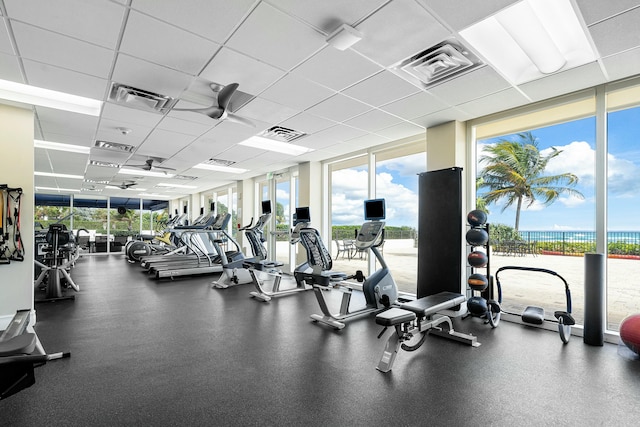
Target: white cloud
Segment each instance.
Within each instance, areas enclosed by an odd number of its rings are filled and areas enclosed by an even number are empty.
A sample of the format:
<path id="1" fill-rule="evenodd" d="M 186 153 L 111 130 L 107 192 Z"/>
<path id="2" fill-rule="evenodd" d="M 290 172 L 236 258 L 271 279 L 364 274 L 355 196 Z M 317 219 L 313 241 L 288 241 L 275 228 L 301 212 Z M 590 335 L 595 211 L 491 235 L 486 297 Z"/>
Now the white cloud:
<path id="1" fill-rule="evenodd" d="M 583 198 L 578 197 L 574 195 L 570 195 L 568 196 L 559 198 L 558 201 L 559 202 L 569 208 L 577 207 L 582 205 L 587 201 Z"/>
<path id="2" fill-rule="evenodd" d="M 595 151 L 587 142 L 581 141 L 574 141 L 567 145 L 554 147 L 562 152 L 558 156 L 550 160 L 544 172 L 550 175 L 554 175 L 566 173 L 573 173 L 578 177 L 580 185 L 590 186 L 594 186 L 595 166 Z M 552 152 L 551 147 L 540 151 L 541 155 L 546 156 Z"/>

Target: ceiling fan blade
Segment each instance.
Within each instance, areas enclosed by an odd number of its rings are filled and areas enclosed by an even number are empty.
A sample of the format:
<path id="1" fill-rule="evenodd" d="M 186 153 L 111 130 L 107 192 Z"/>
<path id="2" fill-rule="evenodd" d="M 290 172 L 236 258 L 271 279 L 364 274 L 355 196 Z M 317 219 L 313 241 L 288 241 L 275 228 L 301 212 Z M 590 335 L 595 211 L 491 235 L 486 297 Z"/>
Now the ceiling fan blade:
<path id="1" fill-rule="evenodd" d="M 227 113 L 226 120 L 236 123 L 251 127 L 255 127 L 255 124 L 251 121 L 245 118 L 232 114 Z"/>
<path id="2" fill-rule="evenodd" d="M 227 85 L 219 91 L 217 98 L 218 105 L 222 110 L 226 110 L 229 103 L 234 93 L 237 89 L 239 85 L 238 83 L 233 83 Z"/>
<path id="3" fill-rule="evenodd" d="M 171 111 L 176 111 L 195 112 L 203 114 L 211 118 L 215 119 L 219 119 L 224 113 L 223 109 L 216 106 L 210 106 L 212 107 L 193 109 L 181 109 L 175 108 Z"/>
<path id="4" fill-rule="evenodd" d="M 152 169 L 167 170 L 171 171 L 175 171 L 177 169 L 167 167 L 159 166 L 152 166 Z"/>

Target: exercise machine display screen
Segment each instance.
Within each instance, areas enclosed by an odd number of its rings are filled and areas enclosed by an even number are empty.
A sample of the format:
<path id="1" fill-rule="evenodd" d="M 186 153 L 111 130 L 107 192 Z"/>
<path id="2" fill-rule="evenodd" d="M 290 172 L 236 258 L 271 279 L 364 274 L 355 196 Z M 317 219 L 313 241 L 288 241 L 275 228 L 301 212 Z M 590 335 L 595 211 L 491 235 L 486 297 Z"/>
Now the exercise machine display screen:
<path id="1" fill-rule="evenodd" d="M 309 207 L 296 207 L 295 210 L 294 226 L 295 226 L 300 223 L 307 223 L 311 222 L 310 215 L 310 211 Z"/>
<path id="2" fill-rule="evenodd" d="M 265 200 L 267 201 L 262 201 L 262 213 L 264 214 L 268 214 L 272 213 L 271 202 L 270 200 Z"/>
<path id="3" fill-rule="evenodd" d="M 365 220 L 379 221 L 385 219 L 386 215 L 385 208 L 385 199 L 373 199 L 369 200 L 365 200 L 364 205 L 364 214 Z"/>

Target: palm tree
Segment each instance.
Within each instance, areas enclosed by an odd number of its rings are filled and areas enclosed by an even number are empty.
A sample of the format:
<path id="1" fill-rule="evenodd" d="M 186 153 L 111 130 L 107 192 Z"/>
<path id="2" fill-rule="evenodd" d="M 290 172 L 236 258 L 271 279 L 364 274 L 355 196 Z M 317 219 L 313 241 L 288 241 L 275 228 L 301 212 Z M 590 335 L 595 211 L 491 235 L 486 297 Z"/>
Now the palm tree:
<path id="1" fill-rule="evenodd" d="M 516 209 L 515 230 L 519 230 L 519 224 L 521 209 L 524 201 L 527 207 L 532 205 L 536 200 L 540 200 L 544 205 L 550 205 L 563 194 L 575 195 L 583 200 L 583 195 L 573 188 L 578 182 L 578 177 L 570 172 L 557 175 L 544 175 L 545 168 L 550 160 L 563 152 L 553 147 L 548 155 L 543 156 L 539 151 L 537 139 L 531 132 L 517 133 L 519 139 L 515 141 L 503 139 L 485 148 L 486 153 L 480 158 L 480 163 L 486 165 L 479 175 L 482 180 L 481 187 L 490 189 L 483 197 L 487 204 L 504 200 L 505 204 L 502 211 L 513 204 L 517 204 Z"/>

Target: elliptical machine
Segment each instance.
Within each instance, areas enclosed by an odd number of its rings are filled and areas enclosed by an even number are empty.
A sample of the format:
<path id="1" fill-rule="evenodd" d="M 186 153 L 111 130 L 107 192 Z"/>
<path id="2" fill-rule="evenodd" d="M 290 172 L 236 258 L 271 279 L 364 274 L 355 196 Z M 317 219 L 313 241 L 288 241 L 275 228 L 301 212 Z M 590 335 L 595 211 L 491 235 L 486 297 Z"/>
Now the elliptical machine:
<path id="1" fill-rule="evenodd" d="M 381 266 L 366 279 L 359 269 L 354 275 L 348 276 L 344 273 L 331 271 L 332 265 L 331 257 L 316 229 L 308 228 L 300 230 L 301 241 L 307 252 L 308 264 L 311 270 L 299 271 L 294 272 L 297 283 L 311 284 L 323 314 L 314 314 L 310 316 L 313 321 L 328 325 L 338 330 L 343 329 L 346 325 L 344 321 L 354 318 L 379 312 L 389 307 L 397 302 L 398 294 L 397 286 L 385 261 L 378 247 L 382 245 L 384 241 L 385 199 L 374 199 L 364 201 L 365 221 L 361 227 L 355 242 L 356 248 L 362 251 L 370 250 Z M 329 308 L 324 293 L 334 289 L 343 292 L 339 313 L 332 313 Z M 354 310 L 350 308 L 351 298 L 354 290 L 361 287 L 352 282 L 347 282 L 348 279 L 354 279 L 362 284 L 361 288 L 365 299 L 365 306 Z"/>
<path id="2" fill-rule="evenodd" d="M 280 288 L 282 277 L 282 271 L 264 271 L 267 270 L 259 265 L 248 269 L 256 290 L 249 293 L 251 296 L 259 301 L 268 302 L 274 297 L 310 290 L 313 287 L 302 282 L 296 281 L 296 287 Z M 300 231 L 308 227 L 310 221 L 310 211 L 308 207 L 298 207 L 295 212 L 294 223 L 294 228 L 291 232 L 290 239 L 290 245 L 296 245 L 301 241 L 300 236 Z M 259 273 L 265 273 L 273 278 L 273 282 L 270 290 L 267 290 L 263 279 L 259 277 Z M 295 268 L 294 272 L 307 272 L 311 271 L 307 260 Z"/>

